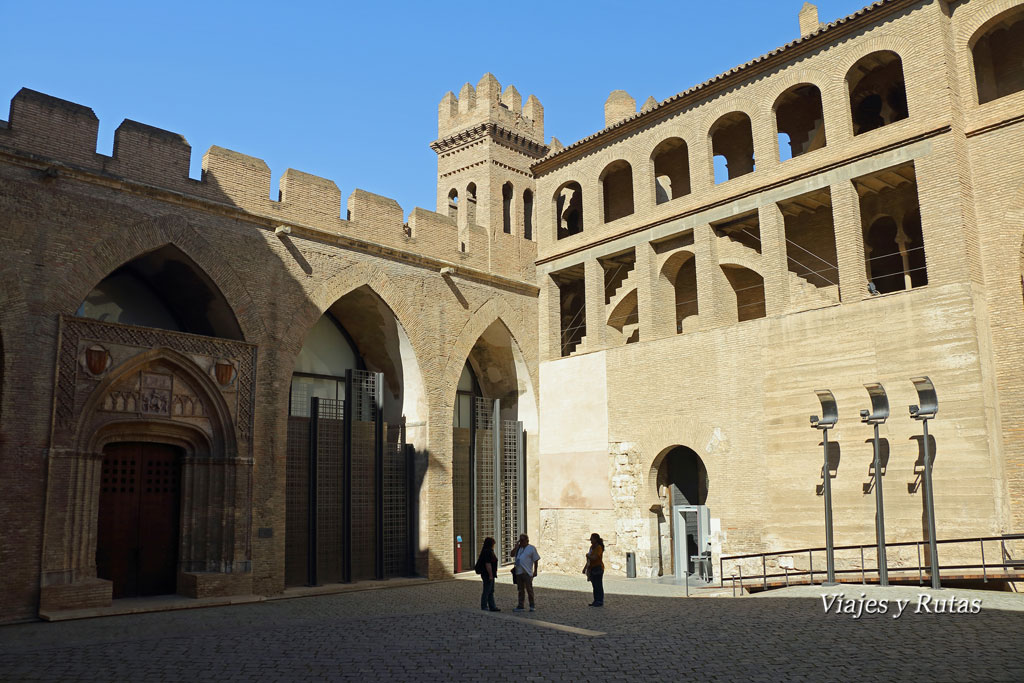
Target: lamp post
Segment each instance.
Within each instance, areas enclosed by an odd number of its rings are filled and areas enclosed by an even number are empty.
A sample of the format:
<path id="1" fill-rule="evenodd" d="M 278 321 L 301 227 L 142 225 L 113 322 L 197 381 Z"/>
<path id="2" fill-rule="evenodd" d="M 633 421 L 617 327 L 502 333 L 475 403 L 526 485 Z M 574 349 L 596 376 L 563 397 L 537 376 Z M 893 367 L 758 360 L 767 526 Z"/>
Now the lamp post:
<path id="1" fill-rule="evenodd" d="M 831 390 L 814 390 L 822 407 L 822 415 L 820 419 L 815 415 L 810 416 L 810 423 L 813 428 L 823 430 L 824 457 L 823 477 L 824 481 L 826 550 L 827 576 L 824 585 L 828 586 L 835 585 L 834 550 L 830 474 L 828 447 L 828 429 L 834 426 L 838 419 L 837 405 Z"/>
<path id="2" fill-rule="evenodd" d="M 912 418 L 921 421 L 923 425 L 924 484 L 928 525 L 932 589 L 941 589 L 937 549 L 932 477 L 932 462 L 927 425 L 928 420 L 934 418 L 937 413 L 937 397 L 934 386 L 928 376 L 923 376 L 909 379 L 914 385 L 918 395 L 919 405 L 909 405 L 909 411 Z"/>
<path id="3" fill-rule="evenodd" d="M 888 586 L 887 565 L 884 525 L 884 513 L 879 440 L 879 425 L 885 422 L 890 412 L 886 393 L 880 383 L 870 383 L 864 385 L 869 395 L 871 402 L 871 410 L 860 410 L 861 421 L 874 426 L 874 477 L 876 509 L 877 560 L 880 586 Z"/>

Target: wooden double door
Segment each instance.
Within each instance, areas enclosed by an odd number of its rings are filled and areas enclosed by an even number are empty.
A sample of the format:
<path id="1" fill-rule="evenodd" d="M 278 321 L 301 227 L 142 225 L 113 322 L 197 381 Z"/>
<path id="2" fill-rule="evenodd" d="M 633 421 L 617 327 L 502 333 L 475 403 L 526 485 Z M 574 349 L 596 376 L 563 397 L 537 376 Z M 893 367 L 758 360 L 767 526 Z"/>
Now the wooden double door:
<path id="1" fill-rule="evenodd" d="M 99 509 L 97 551 L 97 575 L 112 581 L 114 598 L 176 593 L 180 519 L 181 449 L 169 445 L 154 443 L 114 443 L 104 448 Z"/>

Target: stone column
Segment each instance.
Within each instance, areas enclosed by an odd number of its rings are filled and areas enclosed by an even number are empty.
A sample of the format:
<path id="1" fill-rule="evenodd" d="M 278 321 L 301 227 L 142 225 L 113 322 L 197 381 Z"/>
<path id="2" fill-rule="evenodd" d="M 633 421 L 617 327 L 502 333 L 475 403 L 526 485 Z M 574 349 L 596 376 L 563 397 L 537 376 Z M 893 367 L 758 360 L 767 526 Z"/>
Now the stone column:
<path id="1" fill-rule="evenodd" d="M 561 354 L 560 338 L 561 334 L 560 323 L 560 289 L 550 274 L 540 274 L 538 283 L 540 288 L 539 299 L 538 331 L 539 337 L 539 361 L 543 361 L 560 358 Z"/>
<path id="2" fill-rule="evenodd" d="M 850 181 L 841 181 L 830 186 L 838 263 L 841 302 L 845 303 L 862 300 L 868 295 L 865 255 L 860 209 L 860 200 L 854 184 Z"/>
<path id="3" fill-rule="evenodd" d="M 776 202 L 759 207 L 759 223 L 762 247 L 762 254 L 766 315 L 770 316 L 785 313 L 789 304 L 789 273 L 787 265 L 787 257 L 784 216 Z"/>

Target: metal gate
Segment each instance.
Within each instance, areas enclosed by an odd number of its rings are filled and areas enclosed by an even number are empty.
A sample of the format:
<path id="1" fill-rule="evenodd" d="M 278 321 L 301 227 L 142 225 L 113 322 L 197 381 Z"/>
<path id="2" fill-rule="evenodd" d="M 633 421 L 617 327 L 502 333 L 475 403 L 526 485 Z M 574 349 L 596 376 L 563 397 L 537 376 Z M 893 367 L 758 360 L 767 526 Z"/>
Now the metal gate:
<path id="1" fill-rule="evenodd" d="M 474 529 L 473 550 L 477 550 L 486 536 L 494 537 L 496 541 L 495 552 L 502 563 L 510 561 L 512 549 L 518 540 L 518 535 L 525 531 L 524 475 L 523 430 L 522 421 L 500 420 L 500 401 L 477 397 L 475 401 L 474 422 L 472 493 L 474 504 Z"/>
<path id="2" fill-rule="evenodd" d="M 345 400 L 311 397 L 307 416 L 302 405 L 298 415 L 289 415 L 286 475 L 286 584 L 291 585 L 314 585 L 411 575 L 413 569 L 411 503 L 412 460 L 405 442 L 404 417 L 399 424 L 386 425 L 382 418 L 383 374 L 356 370 L 346 371 Z"/>

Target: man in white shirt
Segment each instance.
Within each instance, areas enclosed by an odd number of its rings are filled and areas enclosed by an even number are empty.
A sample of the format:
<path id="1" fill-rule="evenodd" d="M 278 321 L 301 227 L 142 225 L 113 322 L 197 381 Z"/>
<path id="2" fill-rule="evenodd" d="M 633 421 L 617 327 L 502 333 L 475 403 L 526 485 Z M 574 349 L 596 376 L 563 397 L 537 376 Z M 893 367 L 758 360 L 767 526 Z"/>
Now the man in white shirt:
<path id="1" fill-rule="evenodd" d="M 537 574 L 540 557 L 535 547 L 529 543 L 528 534 L 520 534 L 519 542 L 514 551 L 514 574 L 518 589 L 518 605 L 513 611 L 520 612 L 524 610 L 524 595 L 529 595 L 529 608 L 531 612 L 535 611 L 535 601 L 533 585 L 533 580 Z"/>

